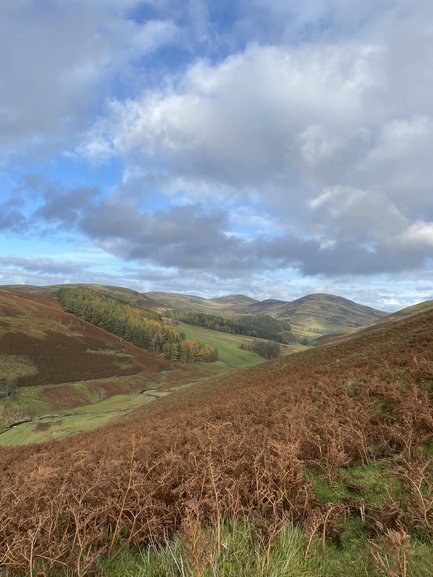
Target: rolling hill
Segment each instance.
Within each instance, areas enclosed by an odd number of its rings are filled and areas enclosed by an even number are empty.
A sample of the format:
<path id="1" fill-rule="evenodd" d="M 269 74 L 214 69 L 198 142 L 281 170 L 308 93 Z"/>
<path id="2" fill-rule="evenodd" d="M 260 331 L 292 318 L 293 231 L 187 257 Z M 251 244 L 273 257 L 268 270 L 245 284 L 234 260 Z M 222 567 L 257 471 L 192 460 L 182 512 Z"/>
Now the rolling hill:
<path id="1" fill-rule="evenodd" d="M 370 324 L 384 317 L 386 313 L 341 297 L 327 294 L 311 294 L 291 302 L 274 299 L 259 301 L 245 295 L 230 295 L 209 299 L 197 296 L 176 293 L 158 292 L 141 293 L 125 288 L 100 285 L 67 285 L 73 287 L 78 286 L 90 288 L 137 306 L 159 309 L 170 308 L 231 318 L 243 315 L 267 315 L 289 322 L 293 327 L 293 332 L 300 339 L 306 338 L 312 342 L 319 337 L 331 333 L 346 333 Z M 35 294 L 55 296 L 62 286 L 36 287 L 20 285 L 9 288 Z"/>
<path id="2" fill-rule="evenodd" d="M 167 308 L 174 308 L 229 317 L 240 315 L 253 314 L 267 315 L 286 320 L 297 328 L 312 332 L 345 331 L 368 325 L 381 319 L 386 313 L 341 297 L 323 293 L 312 294 L 290 302 L 276 299 L 267 299 L 261 302 L 245 295 L 229 295 L 210 299 L 193 295 L 188 295 L 176 293 L 158 292 L 142 293 L 123 287 L 90 284 L 78 285 L 70 284 L 71 288 L 82 287 L 98 291 L 135 306 L 160 309 Z M 10 290 L 27 292 L 38 295 L 55 297 L 59 289 L 66 285 L 37 286 L 27 285 L 14 285 L 2 287 Z"/>
<path id="3" fill-rule="evenodd" d="M 337 296 L 325 294 L 311 294 L 291 302 L 274 299 L 258 301 L 244 295 L 231 295 L 219 298 L 207 299 L 200 297 L 170 293 L 146 293 L 149 297 L 163 303 L 168 307 L 223 316 L 252 315 L 268 315 L 288 322 L 294 327 L 294 332 L 301 336 L 315 337 L 332 332 L 349 332 L 359 327 L 365 326 L 385 316 L 385 312 L 374 309 Z"/>
<path id="4" fill-rule="evenodd" d="M 33 294 L 41 296 L 47 296 L 56 297 L 59 290 L 67 286 L 71 288 L 86 288 L 91 289 L 136 306 L 147 308 L 163 308 L 165 303 L 153 299 L 145 293 L 142 293 L 123 287 L 95 284 L 63 284 L 61 285 L 38 286 L 34 285 L 3 285 L 2 289 Z"/>
<path id="5" fill-rule="evenodd" d="M 0 289 L 0 444 L 39 442 L 49 438 L 59 438 L 81 431 L 95 428 L 124 415 L 130 411 L 177 388 L 225 371 L 260 363 L 264 360 L 253 352 L 240 350 L 240 345 L 250 342 L 249 337 L 237 337 L 215 331 L 185 330 L 194 338 L 200 336 L 201 342 L 220 349 L 218 361 L 212 364 L 200 362 L 193 365 L 165 359 L 163 355 L 147 351 L 62 309 L 54 297 L 40 295 L 37 288 L 31 292 Z M 138 300 L 135 294 L 119 289 L 115 294 L 133 298 L 139 302 L 149 302 L 144 298 Z M 29 421 L 12 430 L 3 431 L 19 421 Z M 50 287 L 47 292 L 54 296 L 59 287 Z M 43 428 L 34 419 L 44 419 Z"/>
<path id="6" fill-rule="evenodd" d="M 28 559 L 38 559 L 42 566 L 91 570 L 101 558 L 114 556 L 124 564 L 112 574 L 128 574 L 127 560 L 135 564 L 134 551 L 143 550 L 142 559 L 158 554 L 148 544 L 165 544 L 178 533 L 180 537 L 165 554 L 193 565 L 190 574 L 213 570 L 217 563 L 227 564 L 227 524 L 238 522 L 232 533 L 247 535 L 229 559 L 264 558 L 264 569 L 248 575 L 364 576 L 371 577 L 388 574 L 429 577 L 433 558 L 433 476 L 431 465 L 433 430 L 433 308 L 329 346 L 319 347 L 250 368 L 230 372 L 146 406 L 134 417 L 92 433 L 86 433 L 61 441 L 38 446 L 0 449 L 0 512 L 5 520 L 0 537 L 0 557 L 5 568 L 28 569 Z M 268 573 L 274 549 L 290 570 Z M 404 562 L 405 572 L 383 573 L 379 567 L 401 567 Z M 225 575 L 238 575 L 235 569 Z"/>
<path id="7" fill-rule="evenodd" d="M 352 336 L 368 334 L 368 333 L 373 332 L 380 328 L 385 328 L 395 326 L 400 322 L 410 317 L 418 315 L 420 313 L 427 312 L 433 310 L 433 300 L 423 302 L 413 305 L 391 314 L 387 315 L 364 327 L 359 328 L 351 334 L 337 334 L 320 337 L 317 341 L 317 345 L 322 345 L 340 342 L 346 340 Z"/>
<path id="8" fill-rule="evenodd" d="M 312 294 L 288 303 L 274 300 L 263 301 L 249 307 L 249 311 L 259 314 L 265 314 L 286 320 L 299 330 L 321 334 L 339 331 L 350 331 L 360 326 L 364 326 L 384 317 L 386 313 L 354 302 L 344 298 L 327 294 Z"/>

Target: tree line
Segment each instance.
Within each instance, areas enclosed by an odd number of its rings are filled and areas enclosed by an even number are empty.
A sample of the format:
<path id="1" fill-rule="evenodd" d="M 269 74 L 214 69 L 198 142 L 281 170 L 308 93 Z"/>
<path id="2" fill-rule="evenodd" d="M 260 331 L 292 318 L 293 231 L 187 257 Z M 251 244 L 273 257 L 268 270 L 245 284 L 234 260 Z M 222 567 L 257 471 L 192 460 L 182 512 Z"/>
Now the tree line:
<path id="1" fill-rule="evenodd" d="M 220 316 L 197 312 L 172 310 L 166 313 L 172 319 L 188 324 L 229 333 L 255 337 L 275 341 L 286 344 L 296 341 L 296 337 L 292 334 L 290 324 L 286 321 L 281 320 L 265 315 L 247 315 L 236 318 L 224 318 Z"/>
<path id="2" fill-rule="evenodd" d="M 266 359 L 276 358 L 281 355 L 281 346 L 278 342 L 272 341 L 254 341 L 251 343 L 246 343 L 242 344 L 240 348 L 244 350 L 248 350 L 253 352 Z"/>
<path id="3" fill-rule="evenodd" d="M 135 307 L 106 295 L 90 289 L 65 287 L 60 289 L 58 293 L 58 299 L 60 304 L 65 311 L 71 313 L 136 345 L 149 351 L 162 353 L 166 359 L 187 362 L 212 362 L 218 359 L 217 350 L 196 340 L 187 340 L 185 335 L 169 324 L 164 323 L 160 315 L 154 310 Z"/>

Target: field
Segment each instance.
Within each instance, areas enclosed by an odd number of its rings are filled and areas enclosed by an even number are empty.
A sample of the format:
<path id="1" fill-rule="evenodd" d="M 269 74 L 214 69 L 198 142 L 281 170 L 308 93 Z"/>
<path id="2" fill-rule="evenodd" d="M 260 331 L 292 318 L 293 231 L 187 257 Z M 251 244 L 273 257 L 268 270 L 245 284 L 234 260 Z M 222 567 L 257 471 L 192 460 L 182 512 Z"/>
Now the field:
<path id="1" fill-rule="evenodd" d="M 131 411 L 136 409 L 153 400 L 155 397 L 144 394 L 135 393 L 126 395 L 117 395 L 91 405 L 86 405 L 82 407 L 73 409 L 51 418 L 34 418 L 32 422 L 24 423 L 13 428 L 0 435 L 0 446 L 22 445 L 33 443 L 39 443 L 61 438 L 84 431 L 92 430 L 123 417 Z"/>
<path id="2" fill-rule="evenodd" d="M 247 337 L 238 335 L 234 335 L 183 323 L 179 323 L 178 329 L 186 335 L 188 339 L 197 339 L 213 347 L 218 349 L 219 362 L 215 363 L 204 363 L 201 365 L 203 369 L 213 373 L 217 373 L 251 366 L 263 362 L 263 358 L 249 351 L 243 350 L 239 347 L 244 343 L 249 343 L 254 339 Z"/>
<path id="3" fill-rule="evenodd" d="M 427 577 L 432 574 L 433 504 L 433 311 L 429 310 L 335 345 L 314 349 L 225 374 L 144 405 L 135 415 L 104 428 L 45 444 L 1 449 L 0 494 L 0 564 L 6 569 L 51 573 L 66 567 L 81 577 L 94 571 L 102 575 L 245 576 L 368 577 Z"/>

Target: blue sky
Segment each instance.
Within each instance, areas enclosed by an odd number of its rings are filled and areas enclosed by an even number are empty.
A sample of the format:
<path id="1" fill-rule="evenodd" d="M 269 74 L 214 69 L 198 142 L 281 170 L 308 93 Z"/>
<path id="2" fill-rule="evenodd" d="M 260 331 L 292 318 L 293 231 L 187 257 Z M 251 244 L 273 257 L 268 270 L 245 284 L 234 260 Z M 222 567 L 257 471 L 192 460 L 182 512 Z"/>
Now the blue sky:
<path id="1" fill-rule="evenodd" d="M 288 0 L 178 1 L 170 0 L 3 0 L 0 10 L 0 283 L 55 284 L 69 282 L 100 282 L 143 290 L 178 291 L 210 296 L 242 292 L 256 298 L 294 299 L 308 293 L 330 292 L 390 311 L 433 297 L 433 165 L 430 154 L 433 149 L 433 4 L 426 0 L 306 0 L 301 3 Z"/>

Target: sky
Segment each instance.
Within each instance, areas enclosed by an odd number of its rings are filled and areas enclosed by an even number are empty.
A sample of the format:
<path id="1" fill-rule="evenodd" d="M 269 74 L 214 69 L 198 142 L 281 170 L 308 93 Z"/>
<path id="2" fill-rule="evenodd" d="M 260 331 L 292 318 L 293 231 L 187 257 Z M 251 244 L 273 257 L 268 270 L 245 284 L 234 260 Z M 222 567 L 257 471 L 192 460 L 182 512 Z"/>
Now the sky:
<path id="1" fill-rule="evenodd" d="M 273 298 L 292 300 L 309 293 L 330 292 L 384 310 L 395 310 L 433 297 L 433 2 L 422 0 L 130 0 L 0 0 L 0 284 L 104 283 L 142 291 L 157 290 L 212 296 L 241 293 L 260 299 Z"/>

